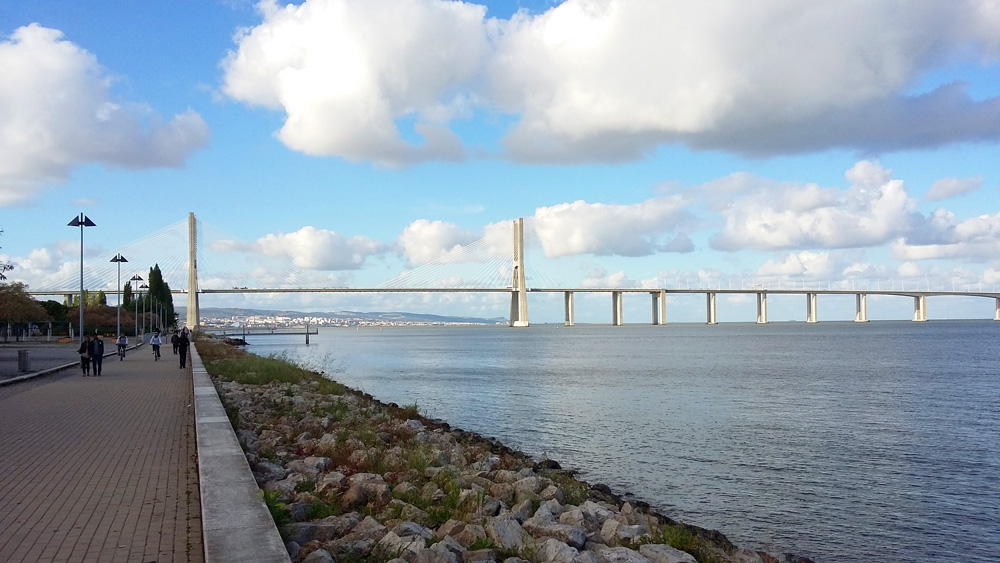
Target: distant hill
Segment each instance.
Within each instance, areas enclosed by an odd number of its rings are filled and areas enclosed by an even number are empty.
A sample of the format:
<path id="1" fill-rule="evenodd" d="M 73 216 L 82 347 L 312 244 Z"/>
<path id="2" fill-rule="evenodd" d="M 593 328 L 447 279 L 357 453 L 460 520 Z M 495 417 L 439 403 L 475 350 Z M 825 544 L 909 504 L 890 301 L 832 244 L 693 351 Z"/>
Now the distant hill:
<path id="1" fill-rule="evenodd" d="M 489 318 L 447 316 L 417 313 L 399 312 L 370 312 L 348 311 L 326 312 L 309 312 L 286 310 L 245 309 L 241 308 L 201 308 L 200 312 L 202 319 L 227 319 L 235 317 L 258 316 L 282 316 L 292 318 L 314 317 L 332 319 L 362 319 L 368 321 L 397 322 L 487 324 L 507 323 L 507 319 L 503 317 Z M 186 307 L 176 307 L 176 313 L 181 320 L 186 317 Z"/>

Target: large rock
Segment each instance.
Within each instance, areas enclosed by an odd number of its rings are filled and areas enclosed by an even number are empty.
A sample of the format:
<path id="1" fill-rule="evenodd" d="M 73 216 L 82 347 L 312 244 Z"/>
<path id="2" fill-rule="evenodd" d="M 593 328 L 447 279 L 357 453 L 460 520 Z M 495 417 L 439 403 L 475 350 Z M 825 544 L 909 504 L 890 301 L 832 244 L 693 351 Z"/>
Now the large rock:
<path id="1" fill-rule="evenodd" d="M 609 545 L 618 545 L 624 542 L 632 541 L 649 533 L 645 526 L 635 525 L 626 525 L 615 519 L 607 519 L 604 523 L 600 531 L 600 536 L 605 543 Z"/>
<path id="2" fill-rule="evenodd" d="M 370 516 L 366 516 L 362 521 L 352 528 L 350 532 L 341 539 L 346 541 L 365 540 L 373 540 L 378 541 L 389 531 L 386 527 Z"/>
<path id="3" fill-rule="evenodd" d="M 600 550 L 596 553 L 598 559 L 600 563 L 651 563 L 648 559 L 636 551 L 623 547 L 613 547 Z"/>
<path id="4" fill-rule="evenodd" d="M 324 474 L 318 478 L 316 482 L 315 491 L 317 494 L 329 491 L 332 492 L 340 492 L 347 482 L 347 477 L 338 471 Z"/>
<path id="5" fill-rule="evenodd" d="M 396 557 L 404 559 L 412 563 L 416 557 L 417 553 L 426 548 L 426 540 L 420 536 L 410 536 L 403 538 L 390 531 L 383 536 L 378 542 L 375 549 L 381 555 L 388 557 Z"/>
<path id="6" fill-rule="evenodd" d="M 639 548 L 639 553 L 648 559 L 652 563 L 697 563 L 697 560 L 690 554 L 679 550 L 664 544 L 644 544 Z"/>
<path id="7" fill-rule="evenodd" d="M 302 560 L 302 563 L 335 563 L 334 558 L 326 551 L 321 549 L 312 552 Z"/>
<path id="8" fill-rule="evenodd" d="M 512 517 L 508 515 L 502 515 L 489 521 L 485 527 L 487 536 L 491 538 L 494 542 L 494 547 L 502 549 L 520 549 L 524 544 L 524 539 L 525 533 L 520 524 Z"/>
<path id="9" fill-rule="evenodd" d="M 357 480 L 352 482 L 348 488 L 341 496 L 338 503 L 346 509 L 358 509 L 368 504 L 383 505 L 388 504 L 392 497 L 388 484 L 381 480 L 380 475 L 378 480 Z"/>
<path id="10" fill-rule="evenodd" d="M 535 538 L 553 538 L 574 548 L 579 549 L 583 547 L 586 542 L 586 532 L 581 528 L 549 521 L 539 520 L 533 518 L 524 522 L 523 529 Z"/>
<path id="11" fill-rule="evenodd" d="M 563 542 L 553 538 L 548 538 L 538 544 L 537 556 L 535 559 L 536 563 L 572 563 L 579 553 L 577 549 Z"/>
<path id="12" fill-rule="evenodd" d="M 419 549 L 413 558 L 412 563 L 460 563 L 460 559 L 453 553 L 440 549 L 436 550 L 432 548 Z"/>
<path id="13" fill-rule="evenodd" d="M 751 549 L 746 547 L 740 547 L 732 556 L 733 563 L 763 563 L 761 556 Z"/>
<path id="14" fill-rule="evenodd" d="M 418 535 L 429 541 L 434 535 L 432 531 L 415 522 L 409 521 L 399 522 L 393 529 L 392 532 L 401 537 L 406 537 Z"/>
<path id="15" fill-rule="evenodd" d="M 356 513 L 350 513 L 345 515 L 328 517 L 318 521 L 306 522 L 294 522 L 285 526 L 285 533 L 288 540 L 293 541 L 300 545 L 304 545 L 310 541 L 315 540 L 323 542 L 344 536 L 357 526 L 361 517 Z"/>
<path id="16" fill-rule="evenodd" d="M 462 554 L 462 559 L 463 563 L 490 563 L 496 561 L 496 554 L 494 550 L 490 549 L 479 549 L 481 550 L 467 551 Z"/>

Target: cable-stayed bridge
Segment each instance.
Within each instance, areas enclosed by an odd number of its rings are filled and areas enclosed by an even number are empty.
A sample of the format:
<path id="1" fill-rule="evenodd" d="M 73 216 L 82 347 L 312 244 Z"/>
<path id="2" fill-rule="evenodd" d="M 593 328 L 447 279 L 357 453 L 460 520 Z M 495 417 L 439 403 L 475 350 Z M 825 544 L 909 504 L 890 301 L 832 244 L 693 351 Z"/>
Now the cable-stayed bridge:
<path id="1" fill-rule="evenodd" d="M 855 322 L 868 322 L 867 301 L 869 295 L 899 296 L 913 299 L 913 321 L 927 321 L 927 298 L 933 296 L 969 296 L 995 299 L 994 320 L 1000 321 L 1000 292 L 975 290 L 885 289 L 766 287 L 760 283 L 748 288 L 698 287 L 621 287 L 567 280 L 568 273 L 545 260 L 529 261 L 530 268 L 525 265 L 525 232 L 522 218 L 512 222 L 510 234 L 492 233 L 476 241 L 456 247 L 435 260 L 373 285 L 349 285 L 337 274 L 296 265 L 296 259 L 261 242 L 247 243 L 196 220 L 192 212 L 188 218 L 142 237 L 115 250 L 114 254 L 126 257 L 128 265 L 112 262 L 112 253 L 88 258 L 82 273 L 82 289 L 117 294 L 119 265 L 123 284 L 135 275 L 146 276 L 151 265 L 158 264 L 164 279 L 174 293 L 187 295 L 187 325 L 199 326 L 199 296 L 217 294 L 360 293 L 459 293 L 510 294 L 509 326 L 528 327 L 528 293 L 562 293 L 566 325 L 574 325 L 575 293 L 610 293 L 610 324 L 623 325 L 623 296 L 628 293 L 645 293 L 651 297 L 651 324 L 666 324 L 668 294 L 704 294 L 706 324 L 717 324 L 718 295 L 741 294 L 756 296 L 756 323 L 768 323 L 767 295 L 804 295 L 807 323 L 819 322 L 819 295 L 855 295 Z M 79 264 L 68 263 L 56 274 L 30 288 L 33 295 L 79 296 L 81 281 Z"/>

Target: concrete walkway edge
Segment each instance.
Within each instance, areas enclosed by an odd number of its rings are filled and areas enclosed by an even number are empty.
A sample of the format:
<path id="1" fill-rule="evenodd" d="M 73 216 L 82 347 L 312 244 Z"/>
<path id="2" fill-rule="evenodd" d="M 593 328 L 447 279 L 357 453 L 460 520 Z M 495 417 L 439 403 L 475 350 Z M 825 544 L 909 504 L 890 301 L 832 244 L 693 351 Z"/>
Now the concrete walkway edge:
<path id="1" fill-rule="evenodd" d="M 202 523 L 206 563 L 240 562 L 251 561 L 265 563 L 290 563 L 290 558 L 268 509 L 259 495 L 259 489 L 217 392 L 194 346 L 190 346 L 191 367 L 193 375 Z"/>

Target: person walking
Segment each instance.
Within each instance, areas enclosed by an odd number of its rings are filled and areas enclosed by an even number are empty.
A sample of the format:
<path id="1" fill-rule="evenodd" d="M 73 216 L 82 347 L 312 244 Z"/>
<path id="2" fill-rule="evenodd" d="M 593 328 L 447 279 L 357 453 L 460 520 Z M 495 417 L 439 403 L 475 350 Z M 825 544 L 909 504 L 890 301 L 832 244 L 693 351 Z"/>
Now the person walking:
<path id="1" fill-rule="evenodd" d="M 89 376 L 90 372 L 90 367 L 91 361 L 89 349 L 90 347 L 90 337 L 86 335 L 78 350 L 80 356 L 81 368 L 84 377 Z"/>
<path id="2" fill-rule="evenodd" d="M 149 341 L 153 349 L 154 361 L 158 360 L 160 357 L 160 348 L 162 341 L 159 331 L 156 331 Z"/>
<path id="3" fill-rule="evenodd" d="M 171 341 L 173 349 L 173 354 L 178 354 L 178 350 L 179 332 L 176 330 L 174 330 L 171 337 Z"/>
<path id="4" fill-rule="evenodd" d="M 188 346 L 190 345 L 190 340 L 186 329 L 178 335 L 177 351 L 179 355 L 179 367 L 182 369 L 186 367 L 186 362 L 188 350 Z"/>
<path id="5" fill-rule="evenodd" d="M 117 343 L 118 353 L 120 361 L 123 361 L 125 356 L 125 351 L 127 346 L 128 340 L 126 334 L 120 334 L 117 339 Z"/>
<path id="6" fill-rule="evenodd" d="M 105 345 L 103 340 L 98 333 L 90 343 L 89 348 L 89 352 L 94 373 L 95 376 L 100 376 L 102 373 L 103 358 L 105 351 Z"/>

